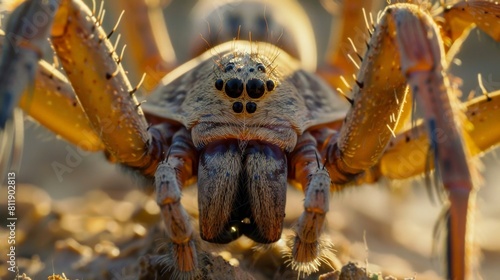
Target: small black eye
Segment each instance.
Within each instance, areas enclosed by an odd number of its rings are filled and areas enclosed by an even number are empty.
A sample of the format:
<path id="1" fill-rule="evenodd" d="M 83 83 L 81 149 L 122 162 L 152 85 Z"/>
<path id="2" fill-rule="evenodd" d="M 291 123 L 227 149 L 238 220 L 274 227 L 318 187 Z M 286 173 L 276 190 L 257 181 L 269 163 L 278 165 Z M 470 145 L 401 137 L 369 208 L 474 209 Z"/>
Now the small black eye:
<path id="1" fill-rule="evenodd" d="M 243 91 L 243 83 L 240 79 L 234 78 L 227 81 L 225 87 L 225 92 L 229 97 L 234 98 L 240 97 Z"/>
<path id="2" fill-rule="evenodd" d="M 262 80 L 258 79 L 251 79 L 247 82 L 246 87 L 246 89 L 248 96 L 255 99 L 258 98 L 262 97 L 265 92 L 265 88 L 264 83 Z"/>
<path id="3" fill-rule="evenodd" d="M 232 108 L 235 113 L 241 113 L 243 110 L 243 104 L 240 102 L 237 102 L 233 103 L 233 104 Z"/>
<path id="4" fill-rule="evenodd" d="M 215 81 L 215 85 L 216 89 L 220 91 L 221 90 L 222 90 L 224 83 L 222 79 L 218 79 Z"/>
<path id="5" fill-rule="evenodd" d="M 266 68 L 263 64 L 259 63 L 258 65 L 257 63 L 257 70 L 264 73 L 266 72 Z"/>
<path id="6" fill-rule="evenodd" d="M 268 91 L 272 91 L 274 89 L 275 85 L 273 81 L 272 80 L 268 80 L 267 82 L 266 80 L 266 86 Z"/>
<path id="7" fill-rule="evenodd" d="M 250 102 L 246 103 L 246 111 L 251 114 L 255 112 L 257 108 L 257 104 L 253 102 Z"/>
<path id="8" fill-rule="evenodd" d="M 225 68 L 224 71 L 227 72 L 233 70 L 235 66 L 234 63 L 228 63 Z"/>

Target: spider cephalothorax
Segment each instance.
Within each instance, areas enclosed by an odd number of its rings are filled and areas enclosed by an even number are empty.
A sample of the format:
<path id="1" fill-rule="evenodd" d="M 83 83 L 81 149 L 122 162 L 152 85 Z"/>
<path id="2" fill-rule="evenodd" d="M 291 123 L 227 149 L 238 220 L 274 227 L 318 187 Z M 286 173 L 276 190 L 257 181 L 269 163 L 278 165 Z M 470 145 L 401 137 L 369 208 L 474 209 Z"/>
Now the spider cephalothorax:
<path id="1" fill-rule="evenodd" d="M 306 127 L 316 124 L 331 117 L 341 115 L 346 109 L 346 102 L 332 92 L 324 82 L 299 68 L 299 62 L 276 47 L 268 44 L 242 41 L 234 41 L 218 46 L 215 53 L 209 51 L 196 59 L 197 64 L 188 64 L 196 67 L 188 71 L 182 69 L 184 76 L 178 77 L 173 73 L 173 81 L 169 76 L 164 82 L 168 86 L 158 89 L 144 106 L 148 113 L 182 122 L 191 132 L 193 142 L 197 148 L 217 140 L 231 138 L 244 141 L 257 140 L 272 143 L 287 151 L 291 151 L 295 147 L 298 135 L 302 134 Z M 297 89 L 296 84 L 307 86 L 306 90 L 301 91 Z M 329 91 L 332 94 L 322 94 Z"/>

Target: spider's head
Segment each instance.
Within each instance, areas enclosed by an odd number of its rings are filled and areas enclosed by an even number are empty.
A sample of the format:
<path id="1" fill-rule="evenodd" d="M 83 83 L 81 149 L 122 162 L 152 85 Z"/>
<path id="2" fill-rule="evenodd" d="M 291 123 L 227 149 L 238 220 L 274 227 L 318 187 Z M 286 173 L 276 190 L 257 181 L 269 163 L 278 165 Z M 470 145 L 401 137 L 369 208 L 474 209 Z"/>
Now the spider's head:
<path id="1" fill-rule="evenodd" d="M 312 121 L 312 116 L 318 112 L 329 118 L 333 106 L 326 104 L 335 104 L 322 83 L 301 69 L 301 63 L 274 45 L 259 42 L 233 41 L 222 44 L 187 63 L 171 73 L 163 80 L 164 86 L 150 97 L 143 107 L 148 114 L 160 116 L 165 119 L 179 122 L 191 131 L 193 143 L 200 149 L 216 141 L 227 139 L 236 139 L 242 142 L 261 141 L 275 145 L 286 151 L 292 150 L 295 146 L 297 138 Z M 327 108 L 326 113 L 320 108 Z"/>
<path id="2" fill-rule="evenodd" d="M 210 51 L 205 54 L 209 55 L 192 75 L 201 77 L 193 81 L 192 88 L 182 106 L 188 113 L 184 122 L 187 128 L 192 130 L 193 141 L 197 147 L 202 147 L 214 141 L 222 139 L 238 139 L 243 142 L 253 140 L 270 142 L 286 150 L 292 149 L 295 145 L 297 136 L 300 131 L 304 113 L 303 102 L 292 84 L 283 82 L 301 66 L 297 61 L 275 46 L 269 44 L 244 41 L 233 41 L 214 48 L 217 53 Z"/>

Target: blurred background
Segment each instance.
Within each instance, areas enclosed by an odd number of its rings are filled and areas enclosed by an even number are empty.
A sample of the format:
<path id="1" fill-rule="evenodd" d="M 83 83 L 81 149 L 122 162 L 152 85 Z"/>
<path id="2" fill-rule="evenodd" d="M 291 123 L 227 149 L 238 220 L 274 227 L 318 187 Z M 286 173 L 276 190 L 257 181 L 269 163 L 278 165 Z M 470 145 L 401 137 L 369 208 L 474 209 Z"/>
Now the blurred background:
<path id="1" fill-rule="evenodd" d="M 399 276 L 415 276 L 419 279 L 439 279 L 442 271 L 442 243 L 436 243 L 437 252 L 433 252 L 433 230 L 442 208 L 440 204 L 431 202 L 422 178 L 401 182 L 383 181 L 377 184 L 352 188 L 332 196 L 326 231 L 334 243 L 341 262 L 354 261 L 368 264 L 369 271 L 381 271 Z M 149 203 L 147 196 L 142 200 L 124 195 L 132 193 L 141 188 L 131 176 L 122 172 L 119 167 L 109 164 L 102 155 L 83 152 L 26 118 L 24 123 L 26 135 L 21 169 L 17 177 L 18 187 L 42 192 L 33 198 L 41 204 L 48 203 L 51 207 L 71 212 L 78 208 L 87 207 L 77 198 L 88 197 L 88 192 L 103 191 L 117 203 L 129 199 L 129 203 Z M 500 202 L 500 161 L 497 148 L 481 158 L 484 183 L 478 195 L 474 233 L 477 250 L 476 257 L 480 260 L 479 273 L 486 279 L 493 279 L 500 274 L 500 238 Z M 450 73 L 463 80 L 462 91 L 465 97 L 472 91 L 480 93 L 477 81 L 477 73 L 481 73 L 486 87 L 489 91 L 500 90 L 500 45 L 479 30 L 473 30 L 457 57 L 460 63 L 451 65 Z M 169 31 L 179 62 L 186 61 L 189 38 L 191 10 L 196 1 L 173 0 L 163 9 Z M 326 50 L 332 20 L 336 20 L 319 1 L 299 1 L 306 10 L 314 28 L 318 49 L 318 60 L 322 59 Z M 46 252 L 34 252 L 25 247 L 21 253 L 23 258 L 32 259 L 34 255 L 40 255 L 42 268 L 37 271 L 52 271 L 54 267 L 68 271 L 53 261 L 58 259 Z M 106 25 L 114 25 L 119 13 L 113 10 L 113 1 L 107 1 Z M 70 171 L 58 177 L 54 169 L 54 163 L 66 164 L 70 160 L 75 164 Z M 290 189 L 287 203 L 292 206 L 302 202 L 303 196 L 300 192 Z M 196 205 L 196 188 L 191 186 L 183 198 L 188 205 Z M 300 210 L 288 206 L 287 217 L 291 224 L 300 214 Z M 132 85 L 138 81 L 138 76 L 131 72 Z M 110 205 L 98 204 L 105 209 Z M 123 20 L 132 15 L 126 13 Z M 87 203 L 92 203 L 92 199 L 86 199 Z M 52 244 L 46 244 L 49 251 Z"/>

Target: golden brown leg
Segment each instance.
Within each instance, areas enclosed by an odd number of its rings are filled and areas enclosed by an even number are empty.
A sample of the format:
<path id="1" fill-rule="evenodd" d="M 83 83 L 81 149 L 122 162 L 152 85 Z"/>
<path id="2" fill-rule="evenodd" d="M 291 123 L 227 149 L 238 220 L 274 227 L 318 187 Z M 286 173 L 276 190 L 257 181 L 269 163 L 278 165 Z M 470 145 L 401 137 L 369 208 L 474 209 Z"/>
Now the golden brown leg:
<path id="1" fill-rule="evenodd" d="M 406 79 L 400 69 L 400 54 L 392 36 L 388 21 L 383 17 L 379 23 L 369 43 L 369 48 L 363 59 L 352 96 L 353 101 L 352 106 L 339 133 L 338 139 L 331 139 L 332 143 L 336 148 L 328 155 L 329 171 L 334 183 L 341 184 L 352 180 L 355 175 L 360 173 L 377 163 L 388 142 L 393 135 L 401 118 L 405 119 L 409 112 L 403 109 L 407 99 Z"/>
<path id="2" fill-rule="evenodd" d="M 25 91 L 21 98 L 19 105 L 23 110 L 41 124 L 68 141 L 88 151 L 103 151 L 105 148 L 99 136 L 93 129 L 71 86 L 64 76 L 52 66 L 40 60 L 34 83 L 35 90 L 31 93 L 29 91 Z"/>
<path id="3" fill-rule="evenodd" d="M 101 138 L 112 158 L 128 166 L 141 169 L 145 175 L 153 175 L 161 156 L 157 151 L 153 151 L 154 141 L 147 131 L 147 124 L 139 104 L 133 94 L 135 90 L 130 85 L 121 64 L 121 60 L 116 53 L 103 30 L 90 11 L 80 0 L 63 0 L 60 8 L 56 13 L 52 35 L 52 42 L 71 83 L 92 125 Z"/>
<path id="4" fill-rule="evenodd" d="M 467 226 L 469 218 L 468 209 L 474 205 L 474 192 L 472 167 L 469 163 L 468 155 L 463 142 L 459 121 L 460 115 L 458 108 L 453 107 L 456 98 L 450 88 L 449 81 L 443 71 L 447 66 L 445 62 L 443 45 L 439 39 L 439 30 L 432 25 L 432 19 L 409 10 L 400 12 L 394 13 L 394 24 L 399 26 L 400 34 L 397 38 L 403 58 L 402 70 L 406 75 L 413 93 L 423 109 L 431 144 L 438 173 L 448 194 L 450 204 L 448 222 L 448 278 L 453 279 L 470 279 L 472 275 L 470 252 L 470 240 L 467 231 Z M 417 23 L 421 28 L 415 29 Z"/>
<path id="5" fill-rule="evenodd" d="M 88 119 L 79 103 L 71 86 L 62 73 L 46 62 L 42 60 L 38 62 L 33 82 L 33 85 L 24 90 L 19 101 L 19 106 L 28 114 L 38 122 L 51 130 L 58 135 L 84 149 L 90 151 L 99 151 L 104 150 L 104 145 L 97 134 L 93 130 Z M 3 49 L 6 39 L 4 34 L 0 34 L 0 49 Z"/>
<path id="6" fill-rule="evenodd" d="M 463 32 L 468 29 L 470 25 L 475 25 L 497 41 L 500 41 L 500 26 L 499 22 L 500 18 L 500 3 L 493 1 L 465 1 L 457 3 L 449 7 L 446 7 L 443 13 L 445 20 L 440 22 L 444 34 L 450 38 L 452 42 L 461 37 Z"/>
<path id="7" fill-rule="evenodd" d="M 358 55 L 363 54 L 366 49 L 366 41 L 368 37 L 368 32 L 365 20 L 365 15 L 367 20 L 370 21 L 369 14 L 373 7 L 380 8 L 380 1 L 375 1 L 358 0 L 354 1 L 343 1 L 339 6 L 339 19 L 332 22 L 329 44 L 325 59 L 325 65 L 321 65 L 317 73 L 326 80 L 335 89 L 339 88 L 346 93 L 350 90 L 340 78 L 341 75 L 348 81 L 352 81 L 352 76 L 356 73 L 357 69 L 351 59 L 358 61 Z M 365 14 L 362 12 L 364 8 Z"/>
<path id="8" fill-rule="evenodd" d="M 131 53 L 136 69 L 136 74 L 139 76 L 145 73 L 144 88 L 146 92 L 151 92 L 165 75 L 176 65 L 176 57 L 168 33 L 166 24 L 163 16 L 161 0 L 126 0 L 124 1 L 113 1 L 113 5 L 120 11 L 125 11 L 124 18 L 121 29 L 127 42 L 131 42 L 130 47 Z"/>
<path id="9" fill-rule="evenodd" d="M 424 125 L 420 125 L 400 134 L 396 138 L 392 139 L 387 150 L 383 155 L 379 163 L 372 169 L 373 173 L 378 174 L 391 179 L 407 179 L 424 173 L 434 166 L 431 162 L 430 166 L 426 167 L 426 161 L 429 151 L 430 143 Z M 464 129 L 464 139 L 471 155 L 474 156 L 486 151 L 500 143 L 500 131 L 496 128 L 497 122 L 500 117 L 500 91 L 496 91 L 485 96 L 478 97 L 465 103 L 468 129 Z"/>
<path id="10" fill-rule="evenodd" d="M 374 33 L 363 61 L 354 94 L 353 107 L 348 115 L 337 140 L 332 138 L 328 149 L 327 165 L 334 182 L 352 179 L 358 174 L 374 165 L 381 157 L 397 124 L 404 101 L 404 87 L 407 81 L 418 102 L 423 109 L 431 145 L 440 177 L 449 196 L 448 275 L 450 279 L 470 279 L 471 271 L 469 255 L 470 237 L 467 233 L 468 209 L 473 206 L 474 190 L 472 179 L 471 168 L 461 135 L 459 112 L 454 106 L 457 102 L 444 72 L 447 67 L 442 43 L 440 39 L 438 28 L 431 17 L 417 6 L 404 4 L 397 4 L 386 9 Z M 383 78 L 392 86 L 379 85 Z"/>
<path id="11" fill-rule="evenodd" d="M 117 56 L 106 35 L 87 7 L 78 0 L 65 0 L 56 14 L 54 29 L 52 33 L 54 46 L 84 109 L 94 128 L 101 138 L 111 156 L 119 162 L 131 168 L 138 169 L 145 175 L 155 175 L 156 182 L 157 202 L 162 211 L 168 239 L 167 247 L 168 253 L 164 259 L 167 266 L 176 272 L 190 278 L 197 270 L 197 255 L 193 237 L 193 230 L 188 215 L 180 204 L 181 187 L 190 183 L 195 173 L 192 160 L 197 158 L 188 132 L 183 130 L 172 137 L 172 130 L 167 124 L 149 128 L 137 101 L 133 94 L 135 90 L 130 85 L 120 63 L 122 59 Z M 166 157 L 165 161 L 156 168 L 160 161 Z M 172 146 L 166 146 L 171 137 Z M 169 154 L 165 155 L 168 149 Z"/>

